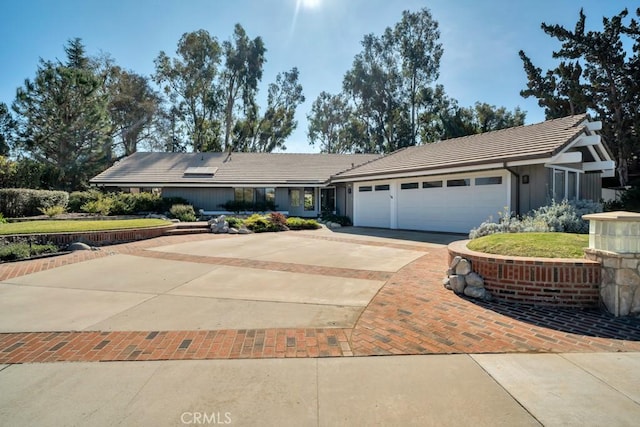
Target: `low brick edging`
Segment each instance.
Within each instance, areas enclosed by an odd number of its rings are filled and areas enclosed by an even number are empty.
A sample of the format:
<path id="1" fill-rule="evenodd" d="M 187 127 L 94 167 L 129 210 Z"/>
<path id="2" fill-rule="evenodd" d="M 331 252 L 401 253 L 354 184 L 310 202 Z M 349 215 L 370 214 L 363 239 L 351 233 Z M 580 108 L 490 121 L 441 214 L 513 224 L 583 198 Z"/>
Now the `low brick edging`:
<path id="1" fill-rule="evenodd" d="M 599 304 L 599 289 L 601 273 L 601 266 L 599 262 L 586 259 L 567 259 L 516 257 L 509 257 L 472 251 L 467 248 L 468 240 L 454 242 L 448 245 L 449 263 L 456 255 L 471 260 L 473 270 L 484 278 L 486 288 L 497 300 L 522 303 L 531 305 L 582 308 L 597 308 Z"/>
<path id="2" fill-rule="evenodd" d="M 82 242 L 94 246 L 101 246 L 132 242 L 140 240 L 144 240 L 163 236 L 166 231 L 175 228 L 175 224 L 145 228 L 110 230 L 83 232 L 55 233 L 21 234 L 0 236 L 0 241 L 12 242 L 17 241 L 31 241 L 37 243 L 51 243 L 60 246 L 64 246 L 74 242 Z"/>

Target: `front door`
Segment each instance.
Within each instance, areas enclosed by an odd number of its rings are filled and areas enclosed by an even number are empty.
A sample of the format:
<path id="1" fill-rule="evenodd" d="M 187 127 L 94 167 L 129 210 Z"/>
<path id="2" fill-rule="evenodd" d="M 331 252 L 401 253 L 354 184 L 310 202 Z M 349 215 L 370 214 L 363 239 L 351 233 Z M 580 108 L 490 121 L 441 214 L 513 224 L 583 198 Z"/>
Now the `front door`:
<path id="1" fill-rule="evenodd" d="M 289 191 L 289 216 L 302 216 L 304 212 L 304 188 L 290 188 Z"/>

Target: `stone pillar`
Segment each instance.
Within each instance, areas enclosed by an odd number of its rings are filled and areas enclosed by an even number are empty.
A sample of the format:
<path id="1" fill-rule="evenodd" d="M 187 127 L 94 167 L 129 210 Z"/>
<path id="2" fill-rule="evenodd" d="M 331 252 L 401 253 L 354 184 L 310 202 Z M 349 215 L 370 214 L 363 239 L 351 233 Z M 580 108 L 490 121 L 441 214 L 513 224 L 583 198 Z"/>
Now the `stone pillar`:
<path id="1" fill-rule="evenodd" d="M 586 258 L 600 263 L 602 270 L 601 274 L 600 293 L 601 302 L 609 312 L 616 316 L 640 315 L 640 213 L 618 211 L 586 215 L 582 218 L 590 221 L 589 230 L 589 247 L 585 250 Z"/>

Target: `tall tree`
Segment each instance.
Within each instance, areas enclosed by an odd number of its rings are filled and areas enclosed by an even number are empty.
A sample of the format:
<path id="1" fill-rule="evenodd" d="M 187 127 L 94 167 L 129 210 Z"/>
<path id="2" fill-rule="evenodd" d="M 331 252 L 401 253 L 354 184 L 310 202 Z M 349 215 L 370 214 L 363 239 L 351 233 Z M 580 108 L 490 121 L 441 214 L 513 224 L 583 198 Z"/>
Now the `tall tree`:
<path id="1" fill-rule="evenodd" d="M 109 147 L 110 133 L 110 125 L 107 108 L 107 98 L 102 90 L 102 82 L 90 67 L 80 39 L 74 39 L 65 46 L 67 57 L 66 63 L 41 60 L 34 80 L 26 80 L 23 87 L 19 88 L 12 108 L 17 115 L 18 129 L 16 141 L 17 148 L 35 160 L 53 166 L 59 175 L 58 188 L 67 189 L 75 189 L 86 185 L 88 179 L 107 165 L 109 153 L 104 151 Z"/>
<path id="2" fill-rule="evenodd" d="M 439 26 L 427 8 L 414 12 L 404 11 L 400 22 L 393 27 L 386 28 L 381 37 L 370 33 L 362 39 L 362 51 L 355 56 L 351 69 L 344 76 L 342 93 L 339 97 L 347 100 L 350 114 L 344 131 L 340 150 L 355 152 L 390 152 L 406 146 L 427 142 L 421 138 L 425 133 L 421 128 L 426 122 L 423 116 L 432 109 L 432 95 L 438 90 L 433 86 L 439 75 L 439 65 L 443 50 L 439 42 Z M 318 99 L 311 124 L 309 135 L 317 138 L 321 136 L 327 142 L 335 140 L 336 134 L 330 136 L 327 129 L 322 132 L 323 121 L 325 126 L 333 120 L 329 115 L 322 116 L 322 105 L 328 99 Z"/>
<path id="3" fill-rule="evenodd" d="M 321 152 L 326 153 L 342 153 L 352 151 L 352 146 L 346 139 L 346 133 L 353 113 L 349 104 L 343 94 L 332 95 L 323 90 L 312 104 L 311 113 L 307 116 L 309 125 L 308 130 L 309 143 L 313 146 L 317 143 Z"/>
<path id="4" fill-rule="evenodd" d="M 260 36 L 251 41 L 240 24 L 235 24 L 233 41 L 225 41 L 222 46 L 225 58 L 225 67 L 221 75 L 221 83 L 224 100 L 223 120 L 224 126 L 224 150 L 232 150 L 232 141 L 236 110 L 240 109 L 245 116 L 254 105 L 259 83 L 261 81 L 266 49 Z M 241 106 L 236 105 L 241 100 Z"/>
<path id="5" fill-rule="evenodd" d="M 150 138 L 155 118 L 159 111 L 161 100 L 159 95 L 151 87 L 147 78 L 132 72 L 124 70 L 117 66 L 113 66 L 110 70 L 106 88 L 109 99 L 108 106 L 113 128 L 114 147 L 116 152 L 122 155 L 127 156 L 136 152 L 140 144 L 146 139 Z"/>
<path id="6" fill-rule="evenodd" d="M 0 102 L 0 156 L 6 156 L 9 154 L 12 136 L 16 126 L 16 123 L 11 114 L 6 104 Z"/>
<path id="7" fill-rule="evenodd" d="M 541 69 L 535 67 L 524 52 L 520 52 L 529 81 L 527 90 L 521 92 L 523 97 L 535 96 L 549 118 L 584 111 L 592 111 L 603 123 L 602 134 L 615 156 L 620 185 L 628 184 L 628 170 L 633 157 L 640 149 L 638 134 L 640 127 L 640 43 L 640 27 L 637 20 L 632 18 L 626 23 L 629 12 L 625 9 L 611 18 L 603 17 L 603 31 L 585 31 L 586 17 L 582 9 L 579 14 L 579 18 L 573 31 L 568 30 L 562 26 L 543 23 L 541 27 L 546 34 L 562 42 L 561 48 L 553 53 L 553 57 L 564 61 L 555 69 L 548 71 L 543 78 Z M 635 14 L 640 18 L 640 7 Z"/>
<path id="8" fill-rule="evenodd" d="M 421 96 L 428 87 L 438 79 L 440 60 L 444 50 L 438 40 L 440 35 L 437 22 L 432 16 L 429 10 L 425 8 L 415 13 L 407 11 L 403 12 L 401 21 L 396 25 L 393 32 L 394 40 L 400 55 L 402 74 L 406 82 L 405 87 L 410 108 L 411 132 L 410 130 L 411 145 L 416 145 L 418 141 L 418 132 L 417 119 L 426 100 Z"/>
<path id="9" fill-rule="evenodd" d="M 215 84 L 218 76 L 221 59 L 221 48 L 216 38 L 212 36 L 205 30 L 200 30 L 183 34 L 178 43 L 177 58 L 170 59 L 162 50 L 155 60 L 156 73 L 153 77 L 156 83 L 161 84 L 171 103 L 179 110 L 181 119 L 188 132 L 194 151 L 220 151 L 222 147 L 220 136 L 220 123 L 217 117 L 220 105 L 218 89 Z"/>
<path id="10" fill-rule="evenodd" d="M 275 82 L 270 84 L 268 89 L 267 106 L 264 115 L 260 116 L 259 107 L 254 103 L 248 111 L 245 119 L 237 122 L 235 129 L 235 136 L 234 151 L 263 152 L 271 152 L 276 149 L 286 150 L 285 142 L 298 125 L 295 116 L 296 109 L 304 100 L 303 89 L 298 80 L 300 75 L 296 67 L 289 71 L 277 74 Z"/>

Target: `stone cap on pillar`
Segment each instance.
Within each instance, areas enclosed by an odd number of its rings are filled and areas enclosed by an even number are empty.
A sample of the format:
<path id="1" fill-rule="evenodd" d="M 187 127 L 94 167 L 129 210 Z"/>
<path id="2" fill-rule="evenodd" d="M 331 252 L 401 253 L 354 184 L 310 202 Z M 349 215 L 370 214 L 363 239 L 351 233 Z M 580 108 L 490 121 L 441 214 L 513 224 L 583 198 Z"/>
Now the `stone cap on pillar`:
<path id="1" fill-rule="evenodd" d="M 589 221 L 589 248 L 592 249 L 614 252 L 621 254 L 640 254 L 640 213 L 620 211 L 583 215 L 582 218 Z"/>
<path id="2" fill-rule="evenodd" d="M 640 221 L 640 213 L 624 211 L 615 211 L 611 212 L 606 212 L 598 213 L 583 215 L 582 218 L 586 220 L 609 221 Z"/>

